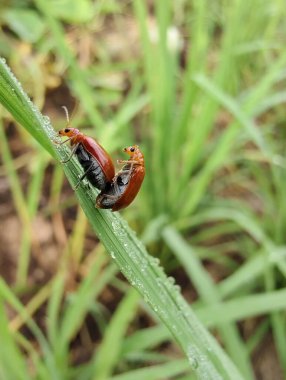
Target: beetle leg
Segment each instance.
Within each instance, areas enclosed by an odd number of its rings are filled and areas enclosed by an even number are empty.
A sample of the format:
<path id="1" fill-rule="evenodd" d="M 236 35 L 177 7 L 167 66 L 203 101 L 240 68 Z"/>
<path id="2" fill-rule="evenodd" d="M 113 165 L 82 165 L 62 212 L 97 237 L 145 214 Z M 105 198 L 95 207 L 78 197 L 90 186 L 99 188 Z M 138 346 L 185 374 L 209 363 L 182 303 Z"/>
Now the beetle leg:
<path id="1" fill-rule="evenodd" d="M 126 170 L 123 169 L 121 170 L 117 173 L 117 178 L 118 176 L 118 175 L 126 173 L 130 173 L 130 169 L 124 169 Z"/>
<path id="2" fill-rule="evenodd" d="M 75 191 L 78 188 L 81 182 L 87 175 L 93 168 L 94 170 L 94 167 L 92 163 L 89 167 L 83 174 L 79 179 L 79 180 L 76 185 L 74 189 Z"/>
<path id="3" fill-rule="evenodd" d="M 105 198 L 112 199 L 117 199 L 118 197 L 118 195 L 103 194 L 104 199 Z"/>
<path id="4" fill-rule="evenodd" d="M 58 145 L 62 145 L 66 143 L 71 140 L 74 136 L 72 136 L 67 139 L 63 141 L 59 142 L 57 140 L 53 140 L 54 143 Z"/>
<path id="5" fill-rule="evenodd" d="M 130 167 L 127 169 L 125 171 L 123 167 L 122 173 L 126 172 L 130 174 L 129 175 L 128 182 L 130 179 L 133 171 L 134 163 L 135 162 L 130 161 L 126 161 L 130 163 L 131 163 Z"/>
<path id="6" fill-rule="evenodd" d="M 117 160 L 117 163 L 120 164 L 138 164 L 138 162 L 137 161 L 129 160 Z"/>
<path id="7" fill-rule="evenodd" d="M 73 148 L 69 157 L 67 158 L 69 159 L 63 160 L 62 159 L 61 163 L 66 163 L 70 161 L 72 157 L 75 153 L 75 152 L 79 145 L 79 143 L 77 143 Z M 68 141 L 67 139 L 66 141 Z"/>

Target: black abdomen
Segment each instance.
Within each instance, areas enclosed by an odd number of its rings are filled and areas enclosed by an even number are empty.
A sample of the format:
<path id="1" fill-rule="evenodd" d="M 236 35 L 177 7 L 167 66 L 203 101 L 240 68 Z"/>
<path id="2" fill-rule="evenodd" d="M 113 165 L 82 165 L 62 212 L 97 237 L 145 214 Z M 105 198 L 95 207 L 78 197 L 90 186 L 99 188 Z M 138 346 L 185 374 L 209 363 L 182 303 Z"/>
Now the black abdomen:
<path id="1" fill-rule="evenodd" d="M 91 184 L 93 186 L 99 189 L 99 190 L 103 190 L 106 186 L 106 177 L 101 167 L 98 162 L 91 154 L 86 151 L 82 144 L 79 144 L 79 145 L 75 153 L 77 156 L 79 162 L 83 168 L 85 172 L 89 171 L 86 175 L 86 177 Z"/>
<path id="2" fill-rule="evenodd" d="M 111 209 L 120 198 L 125 191 L 129 183 L 130 179 L 130 174 L 129 170 L 131 165 L 127 164 L 123 168 L 117 175 L 114 179 L 114 182 L 107 184 L 104 190 L 98 195 L 97 199 L 97 203 L 100 208 Z"/>

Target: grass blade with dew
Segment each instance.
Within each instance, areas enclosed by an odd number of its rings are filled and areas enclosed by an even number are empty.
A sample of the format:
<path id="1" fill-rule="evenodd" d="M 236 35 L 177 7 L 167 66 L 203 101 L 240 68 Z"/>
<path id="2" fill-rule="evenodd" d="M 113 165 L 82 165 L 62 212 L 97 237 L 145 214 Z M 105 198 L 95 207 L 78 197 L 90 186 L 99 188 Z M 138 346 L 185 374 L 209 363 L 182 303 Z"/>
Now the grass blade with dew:
<path id="1" fill-rule="evenodd" d="M 108 210 L 97 210 L 94 205 L 97 191 L 86 186 L 82 183 L 75 192 L 82 207 L 94 231 L 129 282 L 135 287 L 170 331 L 188 358 L 191 366 L 199 379 L 221 379 L 242 380 L 242 376 L 216 341 L 201 324 L 173 282 L 169 280 L 156 259 L 150 257 L 142 243 L 138 240 L 135 234 L 117 212 L 113 213 Z M 68 153 L 68 147 L 52 144 L 57 136 L 50 123 L 48 118 L 44 118 L 28 98 L 4 61 L 0 59 L 0 101 L 25 128 L 55 157 L 62 160 L 66 158 Z M 63 167 L 67 177 L 72 186 L 76 185 L 81 169 L 75 157 Z"/>

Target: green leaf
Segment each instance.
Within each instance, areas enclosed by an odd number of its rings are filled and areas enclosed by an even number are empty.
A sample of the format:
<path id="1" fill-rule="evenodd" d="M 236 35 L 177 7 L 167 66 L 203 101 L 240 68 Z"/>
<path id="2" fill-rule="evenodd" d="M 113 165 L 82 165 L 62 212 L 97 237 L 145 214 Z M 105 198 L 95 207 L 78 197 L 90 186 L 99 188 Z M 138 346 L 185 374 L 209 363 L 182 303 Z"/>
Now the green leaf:
<path id="1" fill-rule="evenodd" d="M 153 366 L 146 368 L 135 370 L 119 375 L 112 377 L 113 380 L 134 380 L 132 379 L 141 380 L 163 380 L 167 378 L 170 379 L 174 376 L 184 373 L 188 370 L 188 363 L 184 360 L 174 360 L 176 361 L 169 362 L 161 365 Z"/>
<path id="2" fill-rule="evenodd" d="M 120 352 L 120 348 L 123 342 L 124 336 L 130 323 L 134 317 L 138 307 L 139 295 L 134 289 L 130 289 L 123 300 L 121 302 L 108 326 L 102 342 L 98 350 L 96 351 L 94 359 L 95 370 L 94 375 L 94 379 L 99 380 L 103 380 L 109 378 L 113 371 L 112 371 Z"/>
<path id="3" fill-rule="evenodd" d="M 57 18 L 61 19 L 67 22 L 76 23 L 82 23 L 87 22 L 91 20 L 94 14 L 94 10 L 92 4 L 90 0 L 80 0 L 82 1 L 74 0 L 49 0 L 49 9 L 52 15 Z"/>
<path id="4" fill-rule="evenodd" d="M 34 43 L 40 39 L 43 34 L 45 30 L 45 25 L 39 14 L 32 10 L 24 9 L 20 9 L 14 8 L 16 9 L 10 9 L 5 11 L 2 16 L 4 20 L 13 32 L 14 32 L 22 39 L 28 42 Z"/>
<path id="5" fill-rule="evenodd" d="M 20 380 L 28 380 L 30 377 L 28 373 L 24 359 L 17 347 L 13 339 L 13 335 L 9 329 L 8 321 L 5 314 L 3 302 L 1 298 L 0 303 L 0 334 L 1 338 L 0 353 L 0 377 L 4 379 L 9 379 L 13 377 Z M 14 364 L 17 363 L 17 365 Z"/>

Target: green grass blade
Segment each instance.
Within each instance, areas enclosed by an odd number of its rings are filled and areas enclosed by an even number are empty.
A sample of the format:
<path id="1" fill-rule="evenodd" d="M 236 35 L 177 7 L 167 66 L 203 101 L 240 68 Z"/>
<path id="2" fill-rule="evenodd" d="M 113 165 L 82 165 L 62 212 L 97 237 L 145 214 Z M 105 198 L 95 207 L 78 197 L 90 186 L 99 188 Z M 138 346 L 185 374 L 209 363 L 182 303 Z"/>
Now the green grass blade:
<path id="1" fill-rule="evenodd" d="M 21 187 L 21 184 L 14 165 L 13 160 L 8 143 L 7 139 L 5 135 L 2 120 L 0 120 L 0 142 L 1 154 L 7 175 L 11 188 L 12 193 L 15 205 L 22 223 L 24 226 L 28 226 L 30 229 L 30 223 L 31 223 L 28 209 L 23 191 Z"/>
<path id="2" fill-rule="evenodd" d="M 123 356 L 129 353 L 140 351 L 152 348 L 170 339 L 170 332 L 162 325 L 152 327 L 137 331 L 133 334 L 125 339 L 122 346 L 121 355 Z"/>
<path id="3" fill-rule="evenodd" d="M 220 88 L 210 81 L 207 77 L 202 74 L 198 74 L 193 77 L 194 82 L 199 86 L 205 91 L 207 92 L 226 109 L 229 110 L 236 119 L 245 129 L 249 135 L 265 155 L 266 157 L 270 155 L 270 151 L 266 144 L 264 139 L 256 126 L 249 116 L 244 112 L 243 107 L 234 99 L 229 95 L 221 90 Z"/>
<path id="4" fill-rule="evenodd" d="M 215 284 L 197 257 L 193 249 L 185 241 L 177 231 L 172 227 L 168 226 L 163 229 L 162 234 L 163 238 L 166 243 L 174 253 L 185 269 L 196 289 L 204 302 L 210 305 L 219 305 L 221 301 L 221 298 L 218 290 Z M 253 374 L 248 356 L 244 345 L 240 337 L 236 326 L 230 323 L 222 323 L 218 325 L 218 329 L 221 335 L 227 350 L 230 354 L 236 364 L 242 371 L 246 379 L 254 379 Z"/>
<path id="5" fill-rule="evenodd" d="M 0 375 L 1 379 L 12 379 L 11 375 L 14 379 L 25 380 L 29 380 L 30 376 L 27 369 L 24 358 L 21 354 L 16 345 L 13 339 L 13 335 L 9 329 L 8 321 L 6 317 L 4 307 L 3 301 L 1 298 L 0 303 L 0 335 L 1 339 L 0 350 Z M 14 364 L 17 363 L 17 365 Z"/>
<path id="6" fill-rule="evenodd" d="M 171 362 L 155 366 L 140 369 L 131 371 L 127 373 L 115 376 L 114 376 L 109 380 L 135 380 L 133 379 L 140 380 L 161 380 L 176 378 L 176 376 L 188 370 L 188 364 L 186 360 L 176 360 Z"/>
<path id="7" fill-rule="evenodd" d="M 43 127 L 44 124 L 48 128 L 50 124 L 48 119 L 45 119 L 23 90 L 20 84 L 5 62 L 5 60 L 0 58 L 0 73 L 1 77 L 0 82 L 0 102 L 27 131 L 32 134 L 35 139 L 54 157 L 57 157 L 52 146 L 51 140 L 45 136 L 45 129 Z"/>
<path id="8" fill-rule="evenodd" d="M 37 339 L 41 347 L 42 351 L 44 355 L 44 360 L 51 376 L 56 380 L 60 380 L 61 378 L 58 369 L 55 365 L 50 347 L 47 341 L 42 332 L 33 320 L 29 318 L 29 316 L 25 308 L 16 297 L 9 288 L 7 284 L 0 278 L 0 296 L 20 314 L 24 320 L 27 320 L 27 325 Z"/>
<path id="9" fill-rule="evenodd" d="M 286 306 L 286 289 L 275 291 L 236 298 L 216 305 L 203 307 L 198 310 L 197 313 L 201 320 L 205 322 L 208 326 L 212 326 L 231 321 L 238 321 L 247 318 L 273 312 L 285 310 Z M 212 314 L 212 320 L 208 317 Z"/>
<path id="10" fill-rule="evenodd" d="M 22 223 L 23 230 L 17 272 L 17 285 L 24 285 L 26 282 L 28 272 L 28 268 L 30 260 L 30 241 L 29 237 L 32 233 L 32 218 L 36 210 L 42 182 L 45 164 L 43 155 L 39 157 L 39 162 L 37 162 L 37 170 L 31 181 L 28 197 L 28 204 L 27 206 L 26 198 L 21 187 L 20 181 L 15 167 L 3 126 L 1 119 L 0 122 L 0 141 L 1 153 L 9 181 L 13 198 L 17 211 Z"/>
<path id="11" fill-rule="evenodd" d="M 265 261 L 265 257 L 260 254 L 255 256 L 247 261 L 237 270 L 231 275 L 222 281 L 218 285 L 221 296 L 225 298 L 242 288 L 247 284 L 249 285 L 252 281 L 256 281 L 259 276 L 262 276 L 266 264 Z"/>
<path id="12" fill-rule="evenodd" d="M 94 380 L 103 380 L 109 378 L 113 371 L 113 368 L 117 361 L 122 343 L 127 329 L 130 323 L 134 317 L 137 310 L 139 295 L 137 291 L 131 288 L 119 305 L 108 326 L 102 342 L 95 355 L 94 370 Z"/>
<path id="13" fill-rule="evenodd" d="M 284 376 L 286 376 L 286 343 L 285 339 L 286 335 L 285 318 L 285 312 L 280 313 L 276 312 L 274 312 L 271 316 L 271 323 L 273 327 L 274 338 L 277 352 L 280 360 L 281 366 L 283 368 Z"/>
<path id="14" fill-rule="evenodd" d="M 116 269 L 114 265 L 110 264 L 108 268 L 107 267 L 100 277 L 99 272 L 101 269 L 104 262 L 104 257 L 101 257 L 95 264 L 81 284 L 78 290 L 71 298 L 70 304 L 66 308 L 65 312 L 62 319 L 58 337 L 57 350 L 59 354 L 67 348 L 69 343 L 81 325 L 84 318 L 92 302 L 95 298 L 102 290 L 114 275 L 116 273 Z"/>
<path id="15" fill-rule="evenodd" d="M 65 279 L 61 271 L 57 276 L 53 282 L 51 291 L 51 295 L 49 299 L 47 311 L 47 331 L 50 343 L 54 347 L 56 347 L 58 341 L 59 327 L 59 320 L 58 322 L 59 317 L 61 302 L 63 297 L 64 291 Z"/>
<path id="16" fill-rule="evenodd" d="M 80 68 L 71 50 L 66 42 L 63 27 L 54 16 L 51 12 L 49 5 L 46 1 L 40 0 L 36 0 L 35 2 L 40 11 L 44 14 L 48 26 L 54 37 L 53 41 L 54 41 L 56 50 L 58 55 L 63 58 L 66 64 L 69 68 L 70 76 L 72 80 L 72 86 L 78 98 L 83 99 L 82 105 L 92 121 L 93 124 L 102 127 L 104 126 L 104 122 L 95 102 L 96 96 L 93 92 L 88 84 L 89 82 L 89 78 L 86 72 Z"/>

